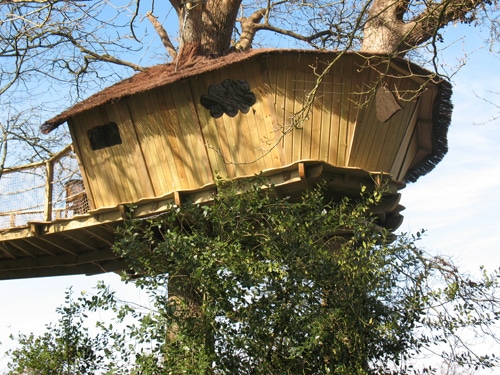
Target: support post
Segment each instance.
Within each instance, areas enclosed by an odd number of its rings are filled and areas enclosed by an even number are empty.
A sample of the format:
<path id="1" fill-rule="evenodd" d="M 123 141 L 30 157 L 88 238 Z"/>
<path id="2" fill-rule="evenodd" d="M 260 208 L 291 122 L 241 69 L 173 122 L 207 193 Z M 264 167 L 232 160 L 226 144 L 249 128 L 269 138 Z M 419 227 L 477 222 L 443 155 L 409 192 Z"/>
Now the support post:
<path id="1" fill-rule="evenodd" d="M 49 161 L 46 162 L 46 173 L 45 196 L 44 219 L 44 221 L 52 221 L 52 203 L 53 190 L 52 186 L 53 174 L 53 165 L 50 159 Z"/>

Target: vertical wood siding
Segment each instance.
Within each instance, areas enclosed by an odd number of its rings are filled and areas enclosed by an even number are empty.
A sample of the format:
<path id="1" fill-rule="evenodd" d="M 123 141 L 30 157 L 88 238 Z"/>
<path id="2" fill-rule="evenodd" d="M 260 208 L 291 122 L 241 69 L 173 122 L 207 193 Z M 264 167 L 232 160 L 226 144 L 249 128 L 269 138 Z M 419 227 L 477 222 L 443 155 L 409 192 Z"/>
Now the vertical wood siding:
<path id="1" fill-rule="evenodd" d="M 262 171 L 305 160 L 320 160 L 335 166 L 360 168 L 370 171 L 391 173 L 395 179 L 402 179 L 409 168 L 431 148 L 431 108 L 435 95 L 430 84 L 423 99 L 397 100 L 402 108 L 383 124 L 376 118 L 375 88 L 382 84 L 398 95 L 408 96 L 422 84 L 410 77 L 398 78 L 399 72 L 393 69 L 382 79 L 378 72 L 368 67 L 364 58 L 354 54 L 346 54 L 333 66 L 319 86 L 309 116 L 295 128 L 291 127 L 296 115 L 303 107 L 309 93 L 316 83 L 316 77 L 336 55 L 290 53 L 264 54 L 144 92 L 78 115 L 68 122 L 88 189 L 89 198 L 95 208 L 114 206 L 120 203 L 161 196 L 178 190 L 195 189 L 212 182 L 215 175 L 227 178 L 255 175 Z M 211 84 L 219 84 L 227 79 L 247 81 L 257 100 L 247 114 L 239 112 L 234 118 L 226 115 L 214 119 L 200 103 L 201 96 L 207 93 Z M 123 143 L 99 150 L 91 150 L 87 134 L 88 130 L 111 121 L 117 123 Z"/>

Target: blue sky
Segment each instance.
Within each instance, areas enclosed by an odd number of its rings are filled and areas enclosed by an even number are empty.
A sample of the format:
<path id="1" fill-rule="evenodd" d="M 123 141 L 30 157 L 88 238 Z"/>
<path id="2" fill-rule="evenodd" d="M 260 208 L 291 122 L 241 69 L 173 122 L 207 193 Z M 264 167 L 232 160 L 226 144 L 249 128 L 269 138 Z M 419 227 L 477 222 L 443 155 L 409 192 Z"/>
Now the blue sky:
<path id="1" fill-rule="evenodd" d="M 500 161 L 498 157 L 500 150 L 500 120 L 490 120 L 500 114 L 500 108 L 493 106 L 488 100 L 500 105 L 500 89 L 496 93 L 490 92 L 496 87 L 500 87 L 500 59 L 487 53 L 487 50 L 479 50 L 470 56 L 468 64 L 453 78 L 454 90 L 453 98 L 454 110 L 448 137 L 449 143 L 449 152 L 441 163 L 429 174 L 402 191 L 405 220 L 400 230 L 414 231 L 424 228 L 428 229 L 427 235 L 421 244 L 431 251 L 449 255 L 456 259 L 458 263 L 472 270 L 483 264 L 491 268 L 500 266 L 499 248 L 500 240 L 500 219 L 497 211 L 500 207 Z"/>
<path id="2" fill-rule="evenodd" d="M 414 232 L 424 227 L 428 233 L 419 245 L 431 252 L 451 256 L 462 267 L 473 273 L 483 264 L 489 269 L 498 268 L 500 264 L 500 157 L 500 120 L 488 121 L 493 117 L 500 114 L 500 109 L 482 99 L 486 98 L 500 106 L 500 59 L 487 53 L 487 48 L 481 46 L 479 38 L 476 46 L 469 44 L 468 51 L 477 50 L 469 58 L 467 64 L 452 80 L 454 87 L 453 103 L 455 107 L 449 134 L 449 152 L 442 162 L 429 174 L 402 190 L 402 203 L 407 209 L 403 212 L 405 219 L 399 231 Z M 125 299 L 137 299 L 145 296 L 124 286 L 116 274 L 108 274 L 91 277 L 78 276 L 6 281 L 0 281 L 0 343 L 0 374 L 4 367 L 3 353 L 10 345 L 8 336 L 19 331 L 41 333 L 45 325 L 57 319 L 55 309 L 63 303 L 65 289 L 72 287 L 77 292 L 92 289 L 100 279 L 111 285 Z M 454 51 L 448 50 L 444 61 L 453 61 L 462 48 L 460 41 L 455 44 Z M 476 29 L 470 28 L 467 32 L 473 41 Z M 489 92 L 496 89 L 497 93 Z"/>

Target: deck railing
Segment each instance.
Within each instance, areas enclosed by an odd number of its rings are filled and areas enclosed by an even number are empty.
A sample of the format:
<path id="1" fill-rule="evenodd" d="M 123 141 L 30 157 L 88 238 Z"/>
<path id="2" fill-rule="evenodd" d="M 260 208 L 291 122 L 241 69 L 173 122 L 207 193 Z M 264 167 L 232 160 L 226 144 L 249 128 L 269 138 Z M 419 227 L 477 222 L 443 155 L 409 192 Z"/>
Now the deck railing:
<path id="1" fill-rule="evenodd" d="M 4 170 L 0 178 L 0 230 L 23 226 L 32 221 L 50 221 L 62 218 L 69 218 L 87 212 L 89 208 L 81 175 L 77 160 L 70 144 L 60 152 L 48 160 L 19 167 Z"/>

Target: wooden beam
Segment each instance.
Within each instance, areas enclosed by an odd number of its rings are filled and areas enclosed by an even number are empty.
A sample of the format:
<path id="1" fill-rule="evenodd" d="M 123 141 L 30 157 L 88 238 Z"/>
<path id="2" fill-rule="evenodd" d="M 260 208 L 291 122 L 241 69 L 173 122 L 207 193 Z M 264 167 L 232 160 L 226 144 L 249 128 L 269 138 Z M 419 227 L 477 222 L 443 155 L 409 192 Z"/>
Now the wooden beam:
<path id="1" fill-rule="evenodd" d="M 104 226 L 97 226 L 89 228 L 82 228 L 82 231 L 90 237 L 95 238 L 102 243 L 106 243 L 110 247 L 114 244 L 116 236 L 116 232 L 117 226 L 110 227 L 112 226 L 102 225 Z"/>
<path id="2" fill-rule="evenodd" d="M 125 270 L 128 268 L 126 263 L 121 260 L 114 260 L 110 261 L 107 261 L 96 263 L 83 264 L 70 267 L 53 267 L 33 269 L 13 270 L 4 271 L 0 272 L 0 280 L 31 278 L 73 275 L 81 274 L 84 275 L 92 275 L 111 272 L 117 272 Z"/>
<path id="3" fill-rule="evenodd" d="M 38 248 L 42 254 L 48 254 L 55 255 L 63 253 L 77 255 L 77 249 L 74 249 L 72 245 L 61 236 L 57 235 L 53 235 L 51 236 L 43 236 L 35 238 L 26 238 L 23 243 L 25 244 L 27 243 Z"/>
<path id="4" fill-rule="evenodd" d="M 6 260 L 0 261 L 0 278 L 3 271 L 25 270 L 45 268 L 62 267 L 74 267 L 89 263 L 94 263 L 109 260 L 114 260 L 121 259 L 110 249 L 104 249 L 106 250 L 86 252 L 79 255 L 63 255 L 51 256 L 47 255 L 34 258 L 25 258 Z"/>

